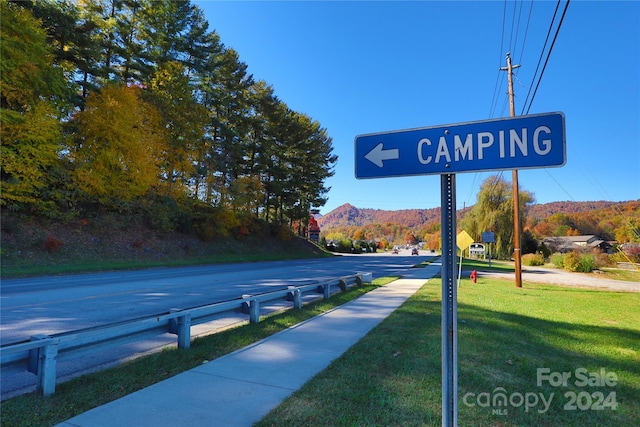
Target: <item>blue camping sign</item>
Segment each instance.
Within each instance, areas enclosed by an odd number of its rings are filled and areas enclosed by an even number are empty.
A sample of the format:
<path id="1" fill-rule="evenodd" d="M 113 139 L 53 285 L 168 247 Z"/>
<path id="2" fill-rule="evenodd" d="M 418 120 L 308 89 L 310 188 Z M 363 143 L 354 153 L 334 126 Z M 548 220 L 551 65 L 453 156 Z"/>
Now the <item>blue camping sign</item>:
<path id="1" fill-rule="evenodd" d="M 360 179 L 415 175 L 450 174 L 465 172 L 522 169 L 563 166 L 566 162 L 565 119 L 563 112 L 550 113 L 437 126 L 360 135 L 355 138 L 355 176 Z"/>

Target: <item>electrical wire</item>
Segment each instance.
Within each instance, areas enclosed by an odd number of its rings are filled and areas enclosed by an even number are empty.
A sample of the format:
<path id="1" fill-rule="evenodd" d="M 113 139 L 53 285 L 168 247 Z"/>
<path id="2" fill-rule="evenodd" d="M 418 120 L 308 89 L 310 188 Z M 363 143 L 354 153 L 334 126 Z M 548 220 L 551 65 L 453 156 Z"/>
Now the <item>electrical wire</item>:
<path id="1" fill-rule="evenodd" d="M 494 116 L 495 109 L 497 105 L 499 97 L 499 88 L 502 87 L 504 80 L 504 74 L 500 72 L 500 68 L 502 63 L 502 59 L 504 44 L 505 32 L 505 28 L 507 9 L 507 0 L 504 0 L 503 7 L 502 32 L 501 37 L 501 41 L 499 53 L 498 68 L 498 72 L 495 85 L 489 112 L 489 118 L 493 118 Z"/>
<path id="2" fill-rule="evenodd" d="M 556 8 L 554 12 L 544 44 L 539 57 L 538 61 L 532 80 L 531 85 L 528 92 L 523 105 L 523 111 L 529 99 L 530 94 L 533 87 L 533 83 L 535 80 L 546 49 L 547 44 L 554 24 L 556 15 L 560 5 L 560 0 L 558 0 L 558 3 L 556 4 Z"/>
<path id="3" fill-rule="evenodd" d="M 564 9 L 557 28 L 551 45 L 547 54 L 543 68 L 537 82 L 536 87 L 528 107 L 525 114 L 528 114 L 536 94 L 538 89 L 552 51 L 554 46 L 561 27 L 569 5 L 571 0 L 567 0 L 567 2 Z"/>
<path id="4" fill-rule="evenodd" d="M 558 13 L 561 4 L 561 0 L 558 0 L 554 12 L 544 44 L 540 54 L 536 68 L 523 106 L 521 115 L 528 114 L 530 110 L 538 90 L 545 71 L 568 9 L 571 0 L 567 0 L 563 11 L 556 29 L 539 76 L 538 74 Z M 504 80 L 504 74 L 499 72 L 495 85 L 490 110 L 490 116 L 492 118 L 499 101 L 499 88 L 503 86 Z M 512 46 L 512 41 L 516 7 L 514 4 L 514 14 L 512 18 L 511 35 L 510 33 L 509 46 L 510 50 L 514 50 L 517 46 L 518 34 L 520 27 L 520 17 L 522 10 L 522 2 L 520 2 L 520 6 L 515 38 Z M 533 8 L 533 0 L 530 4 L 522 45 L 519 55 L 519 62 L 523 59 Z M 613 209 L 618 213 L 634 235 L 640 237 L 640 232 L 629 219 L 625 216 L 618 206 L 613 205 Z M 500 65 L 502 62 L 502 52 L 504 47 L 505 31 L 504 33 L 507 13 L 506 0 L 505 0 L 503 12 L 503 18 L 502 33 L 500 51 Z M 545 168 L 545 171 L 556 184 L 567 195 L 571 201 L 576 202 L 567 189 Z M 503 171 L 500 171 L 498 175 L 494 176 L 489 191 L 493 192 L 503 176 Z M 503 116 L 509 101 L 507 96 L 505 98 L 502 109 Z M 479 176 L 476 174 L 473 181 L 472 188 L 476 185 Z M 523 84 L 517 77 L 517 71 L 514 75 L 519 83 L 524 88 Z M 593 186 L 602 193 L 598 185 Z"/>
<path id="5" fill-rule="evenodd" d="M 521 63 L 522 58 L 524 54 L 526 43 L 529 27 L 530 22 L 533 8 L 533 5 L 534 1 L 532 0 L 530 4 L 529 12 L 526 25 L 525 32 L 523 39 L 522 47 L 520 51 L 520 57 L 517 63 Z"/>
<path id="6" fill-rule="evenodd" d="M 514 50 L 517 45 L 518 38 L 520 26 L 520 22 L 522 11 L 522 4 L 523 0 L 519 0 L 518 18 L 516 26 L 515 37 L 513 44 L 510 48 L 510 51 L 514 51 Z M 514 4 L 514 17 L 513 21 L 515 21 L 515 8 L 516 6 Z"/>

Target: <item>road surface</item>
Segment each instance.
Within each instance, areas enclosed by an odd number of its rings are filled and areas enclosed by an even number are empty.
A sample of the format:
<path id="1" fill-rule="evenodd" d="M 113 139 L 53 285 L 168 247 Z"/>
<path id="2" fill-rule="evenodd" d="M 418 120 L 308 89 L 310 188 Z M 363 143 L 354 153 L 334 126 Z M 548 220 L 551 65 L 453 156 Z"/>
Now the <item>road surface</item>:
<path id="1" fill-rule="evenodd" d="M 168 312 L 172 308 L 184 309 L 238 298 L 245 294 L 258 294 L 285 288 L 291 285 L 301 285 L 364 272 L 372 272 L 374 277 L 402 275 L 415 264 L 427 259 L 423 256 L 410 256 L 409 250 L 398 255 L 382 254 L 375 256 L 363 255 L 301 260 L 200 266 L 177 268 L 162 268 L 142 270 L 4 280 L 0 289 L 0 340 L 2 345 L 29 340 L 31 336 L 39 334 L 49 335 L 109 324 Z M 157 339 L 129 344 L 71 361 L 59 362 L 57 367 L 58 377 L 62 381 L 81 374 L 104 368 L 175 343 L 175 335 L 166 334 Z M 35 375 L 25 372 L 7 375 L 4 371 L 0 381 L 0 397 L 4 399 L 35 389 Z M 224 327 L 244 321 L 246 316 L 237 317 L 214 325 L 202 325 L 192 328 L 192 336 L 207 333 L 211 328 Z"/>

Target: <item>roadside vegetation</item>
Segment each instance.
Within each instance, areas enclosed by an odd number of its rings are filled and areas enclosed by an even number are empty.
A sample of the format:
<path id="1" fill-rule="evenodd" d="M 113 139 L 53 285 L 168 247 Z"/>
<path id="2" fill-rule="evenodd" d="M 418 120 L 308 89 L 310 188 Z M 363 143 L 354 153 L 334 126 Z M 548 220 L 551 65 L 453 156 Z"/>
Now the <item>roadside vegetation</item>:
<path id="1" fill-rule="evenodd" d="M 640 271 L 634 270 L 621 269 L 609 268 L 602 268 L 600 271 L 603 273 L 604 277 L 615 280 L 627 281 L 632 282 L 640 282 Z"/>
<path id="2" fill-rule="evenodd" d="M 221 254 L 229 241 L 233 253 L 233 241 L 288 240 L 292 235 L 305 236 L 310 223 L 310 211 L 327 203 L 325 181 L 333 175 L 337 160 L 329 133 L 316 119 L 288 107 L 267 82 L 254 79 L 236 51 L 227 47 L 205 19 L 201 9 L 189 1 L 141 1 L 104 3 L 96 1 L 0 1 L 0 37 L 2 50 L 1 107 L 0 206 L 2 210 L 2 270 L 25 269 L 31 265 L 84 264 L 87 252 L 107 269 L 121 263 L 158 265 L 174 258 L 161 247 L 152 246 L 165 235 L 180 234 L 181 258 L 188 254 L 198 262 L 208 260 L 212 246 Z M 4 241 L 5 234 L 33 244 L 27 248 Z M 75 237 L 85 237 L 81 247 L 71 245 Z M 46 253 L 30 257 L 34 248 Z M 41 223 L 49 232 L 39 235 Z M 120 254 L 120 260 L 108 257 L 113 253 Z M 54 273 L 56 269 L 47 269 L 39 273 Z M 246 246 L 255 252 L 256 243 Z M 64 234 L 70 229 L 79 235 Z"/>
<path id="3" fill-rule="evenodd" d="M 514 288 L 511 281 L 488 279 L 477 285 L 464 278 L 458 292 L 459 424 L 471 426 L 637 426 L 640 421 L 640 373 L 637 368 L 640 361 L 640 315 L 637 309 L 640 303 L 640 294 L 573 289 L 552 285 L 527 284 L 525 290 Z M 259 427 L 308 425 L 321 426 L 384 425 L 441 426 L 441 313 L 440 280 L 431 280 L 399 309 L 331 365 L 275 409 L 259 423 Z M 569 372 L 571 376 L 566 385 L 554 386 L 544 379 L 537 385 L 538 368 L 547 368 L 554 373 Z M 599 387 L 595 382 L 603 380 L 603 373 L 617 378 Z M 582 385 L 581 378 L 589 377 L 592 385 Z M 528 398 L 529 408 L 519 397 Z M 549 405 L 545 406 L 540 396 L 544 396 Z M 508 399 L 504 405 L 500 397 L 504 395 Z"/>
<path id="4" fill-rule="evenodd" d="M 0 252 L 2 264 L 1 277 L 5 278 L 159 267 L 172 267 L 203 264 L 262 261 L 332 256 L 328 251 L 306 240 L 296 237 L 289 227 L 255 221 L 252 227 L 252 235 L 242 237 L 232 236 L 220 236 L 210 240 L 203 240 L 192 233 L 177 231 L 162 231 L 148 227 L 141 217 L 111 214 L 85 221 L 62 222 L 58 221 L 17 220 L 15 216 L 3 214 Z"/>
<path id="5" fill-rule="evenodd" d="M 592 275 L 596 275 L 600 278 L 640 283 L 640 271 L 633 269 L 634 270 L 609 267 L 601 267 L 597 269 L 583 271 L 566 269 L 562 263 L 559 265 L 552 262 L 541 264 L 542 265 L 525 263 L 523 258 L 523 266 L 539 266 L 552 269 L 563 269 L 571 272 Z M 510 261 L 498 260 L 491 260 L 491 267 L 489 267 L 489 262 L 485 260 L 467 258 L 463 258 L 462 268 L 466 270 L 475 269 L 482 271 L 494 271 L 511 272 L 515 271 L 514 263 Z M 562 259 L 563 254 L 555 254 Z"/>

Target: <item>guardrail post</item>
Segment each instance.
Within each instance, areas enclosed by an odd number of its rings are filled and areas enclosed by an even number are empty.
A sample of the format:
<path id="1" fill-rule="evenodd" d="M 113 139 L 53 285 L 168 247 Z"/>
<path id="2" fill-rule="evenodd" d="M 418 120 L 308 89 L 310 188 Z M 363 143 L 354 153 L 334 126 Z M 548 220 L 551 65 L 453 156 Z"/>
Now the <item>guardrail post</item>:
<path id="1" fill-rule="evenodd" d="M 361 281 L 360 284 L 365 283 L 372 283 L 373 279 L 373 274 L 371 273 L 363 273 L 359 275 L 360 281 Z"/>
<path id="2" fill-rule="evenodd" d="M 251 299 L 253 300 L 250 300 L 250 311 L 249 315 L 250 319 L 250 323 L 259 323 L 260 309 L 260 304 L 259 300 L 255 299 Z"/>
<path id="3" fill-rule="evenodd" d="M 245 314 L 249 314 L 250 313 L 251 295 L 247 294 L 242 295 L 242 301 L 240 309 L 241 313 Z"/>
<path id="4" fill-rule="evenodd" d="M 294 308 L 299 309 L 303 308 L 302 307 L 302 293 L 300 289 L 298 288 L 297 287 L 294 291 Z"/>
<path id="5" fill-rule="evenodd" d="M 330 292 L 331 286 L 330 282 L 326 282 L 324 285 L 323 293 L 324 295 L 324 299 L 327 300 L 330 298 Z"/>
<path id="6" fill-rule="evenodd" d="M 298 309 L 302 308 L 302 301 L 301 294 L 302 294 L 300 289 L 294 286 L 289 286 L 288 288 L 290 292 L 288 293 L 287 298 L 288 301 L 293 301 L 293 304 L 294 308 Z"/>
<path id="7" fill-rule="evenodd" d="M 186 349 L 190 348 L 190 338 L 191 316 L 190 312 L 185 312 L 182 316 L 175 318 L 169 320 L 169 333 L 177 334 L 178 338 L 178 348 Z M 174 308 L 169 311 L 173 313 L 182 311 L 183 310 Z"/>
<path id="8" fill-rule="evenodd" d="M 340 279 L 339 284 L 338 284 L 341 291 L 344 292 L 347 290 L 347 283 L 346 279 Z"/>
<path id="9" fill-rule="evenodd" d="M 38 348 L 30 350 L 29 357 L 29 363 L 28 370 L 37 375 L 36 388 L 36 392 L 41 392 L 44 397 L 48 397 L 53 395 L 55 391 L 56 379 L 56 357 L 58 353 L 58 340 L 52 340 L 50 336 L 39 334 L 31 337 L 31 341 L 47 340 L 51 341 Z"/>

